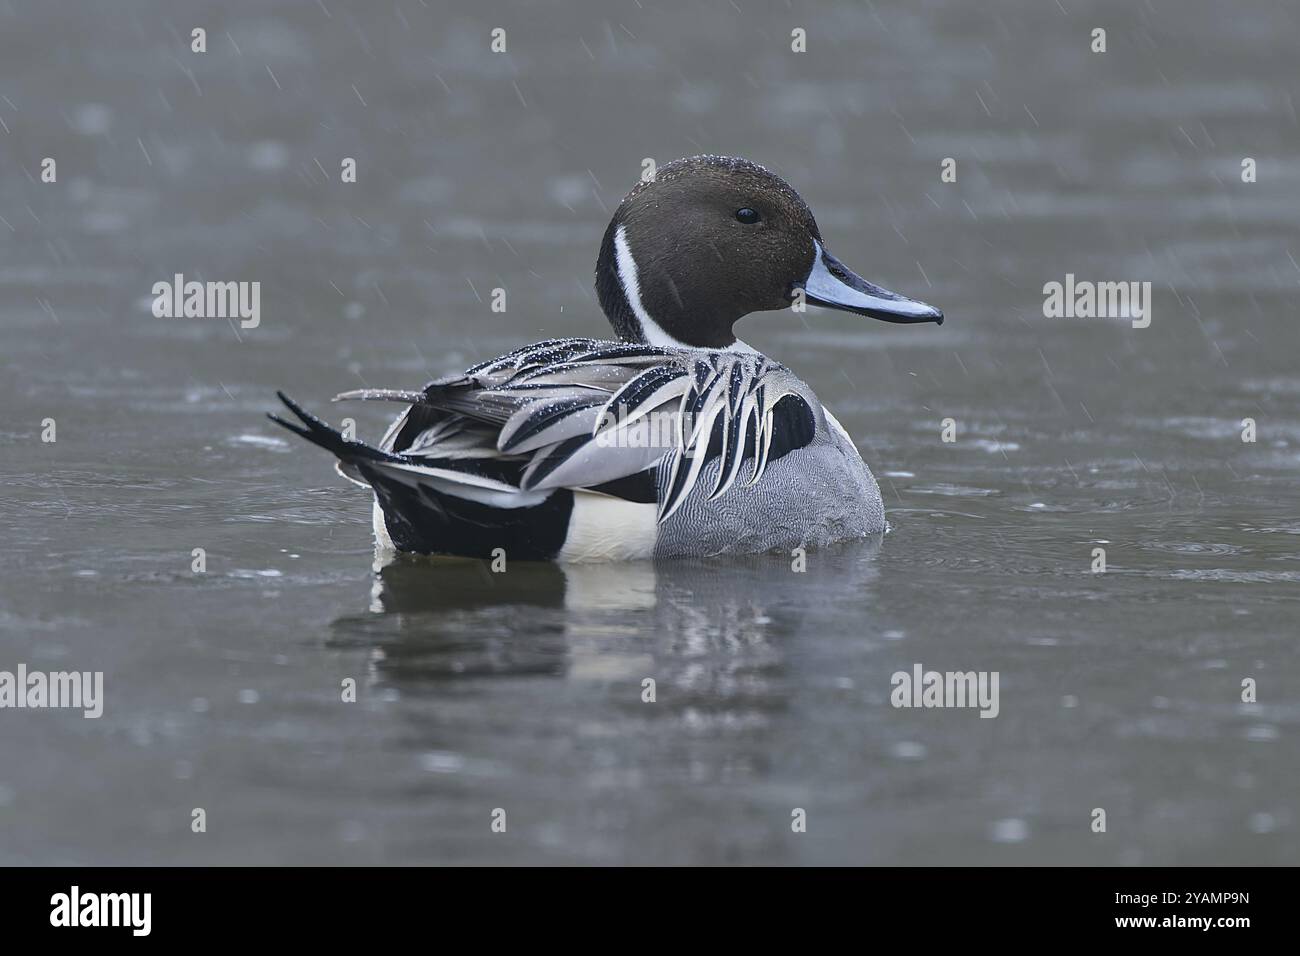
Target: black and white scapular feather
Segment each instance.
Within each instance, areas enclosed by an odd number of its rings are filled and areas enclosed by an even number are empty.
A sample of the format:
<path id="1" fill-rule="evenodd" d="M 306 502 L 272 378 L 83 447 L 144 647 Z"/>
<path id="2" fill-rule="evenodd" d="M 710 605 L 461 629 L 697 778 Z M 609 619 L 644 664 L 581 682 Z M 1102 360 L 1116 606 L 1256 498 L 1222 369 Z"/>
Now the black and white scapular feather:
<path id="1" fill-rule="evenodd" d="M 398 550 L 489 557 L 499 548 L 517 558 L 596 557 L 595 551 L 626 551 L 620 557 L 653 556 L 660 529 L 693 498 L 710 503 L 758 486 L 772 463 L 814 442 L 821 407 L 807 387 L 784 367 L 755 352 L 703 351 L 574 338 L 543 341 L 432 382 L 419 391 L 364 389 L 341 393 L 334 399 L 392 401 L 409 405 L 376 447 L 352 440 L 280 393 L 297 422 L 271 416 L 276 422 L 336 455 L 340 474 L 375 491 L 379 508 L 377 532 Z M 605 528 L 574 528 L 574 520 L 604 522 Z"/>

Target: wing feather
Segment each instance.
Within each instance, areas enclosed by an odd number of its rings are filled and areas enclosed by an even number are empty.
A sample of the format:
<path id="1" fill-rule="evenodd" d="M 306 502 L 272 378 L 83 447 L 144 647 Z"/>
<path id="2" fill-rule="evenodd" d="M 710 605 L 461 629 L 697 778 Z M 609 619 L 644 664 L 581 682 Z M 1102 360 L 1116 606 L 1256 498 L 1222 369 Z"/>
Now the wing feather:
<path id="1" fill-rule="evenodd" d="M 733 489 L 746 462 L 752 462 L 746 483 L 752 486 L 762 479 L 772 455 L 786 453 L 789 437 L 773 440 L 787 416 L 775 422 L 776 403 L 789 394 L 804 400 L 809 416 L 815 397 L 784 368 L 754 353 L 701 351 L 581 338 L 541 341 L 428 383 L 422 391 L 365 388 L 341 393 L 337 400 L 402 401 L 410 406 L 386 432 L 378 467 L 404 483 L 424 484 L 480 501 L 541 500 L 556 488 L 592 488 L 655 470 L 659 492 L 658 522 L 671 518 L 694 493 L 707 464 L 717 461 L 717 474 L 704 492 L 711 501 Z M 655 429 L 648 440 L 644 433 L 653 415 L 668 415 L 669 430 Z"/>
<path id="2" fill-rule="evenodd" d="M 582 435 L 589 437 L 606 401 L 606 393 L 602 392 L 598 397 L 573 396 L 555 401 L 536 401 L 525 405 L 511 417 L 501 429 L 497 439 L 497 448 L 504 453 L 526 453 Z"/>

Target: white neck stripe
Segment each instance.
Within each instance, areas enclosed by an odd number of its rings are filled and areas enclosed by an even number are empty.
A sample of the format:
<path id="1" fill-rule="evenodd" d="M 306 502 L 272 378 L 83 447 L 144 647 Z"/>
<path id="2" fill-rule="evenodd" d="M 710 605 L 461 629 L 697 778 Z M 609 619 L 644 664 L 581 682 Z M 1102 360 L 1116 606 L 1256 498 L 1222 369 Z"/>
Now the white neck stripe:
<path id="1" fill-rule="evenodd" d="M 668 334 L 652 319 L 642 302 L 640 296 L 638 271 L 627 240 L 625 225 L 620 224 L 614 238 L 616 257 L 616 267 L 624 295 L 635 317 L 641 325 L 642 333 L 649 344 L 661 347 L 686 348 L 688 347 Z"/>
<path id="2" fill-rule="evenodd" d="M 694 347 L 677 340 L 656 323 L 645 308 L 640 297 L 638 270 L 626 237 L 626 226 L 620 223 L 614 237 L 617 272 L 624 295 L 634 315 L 640 324 L 643 336 L 649 344 L 659 347 L 689 349 Z M 738 339 L 719 351 L 756 352 L 753 348 Z"/>

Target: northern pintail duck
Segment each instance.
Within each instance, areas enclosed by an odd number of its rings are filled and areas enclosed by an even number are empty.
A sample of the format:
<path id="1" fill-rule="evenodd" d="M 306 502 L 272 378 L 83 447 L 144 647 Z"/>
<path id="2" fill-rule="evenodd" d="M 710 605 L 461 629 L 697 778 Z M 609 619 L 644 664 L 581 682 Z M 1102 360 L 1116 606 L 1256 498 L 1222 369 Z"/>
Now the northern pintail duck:
<path id="1" fill-rule="evenodd" d="M 899 323 L 943 322 L 940 310 L 875 286 L 849 270 L 826 249 L 812 213 L 794 189 L 769 170 L 741 158 L 701 156 L 671 162 L 624 197 L 604 235 L 595 272 L 599 302 L 620 340 L 573 338 L 537 342 L 414 390 L 366 389 L 341 393 L 336 399 L 386 400 L 408 404 L 377 447 L 353 441 L 279 393 L 299 422 L 272 419 L 336 455 L 339 474 L 374 491 L 374 529 L 379 547 L 419 553 L 521 559 L 595 560 L 747 553 L 821 545 L 883 531 L 886 521 L 878 485 L 846 431 L 795 373 L 736 339 L 732 327 L 742 316 L 805 302 Z"/>

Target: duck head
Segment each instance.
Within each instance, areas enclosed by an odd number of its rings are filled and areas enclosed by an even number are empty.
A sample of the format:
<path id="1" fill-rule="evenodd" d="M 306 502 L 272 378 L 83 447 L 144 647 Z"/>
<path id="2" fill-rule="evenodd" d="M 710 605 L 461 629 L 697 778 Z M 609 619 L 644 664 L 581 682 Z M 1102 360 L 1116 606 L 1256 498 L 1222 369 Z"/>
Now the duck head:
<path id="1" fill-rule="evenodd" d="M 700 156 L 674 161 L 660 169 L 654 181 L 639 183 L 621 202 L 605 234 L 597 265 L 597 293 L 604 312 L 622 339 L 659 345 L 719 349 L 737 346 L 733 323 L 751 312 L 787 309 L 802 289 L 805 302 L 897 323 L 943 322 L 941 310 L 872 284 L 848 269 L 826 249 L 812 212 L 791 186 L 765 168 L 737 157 Z"/>

